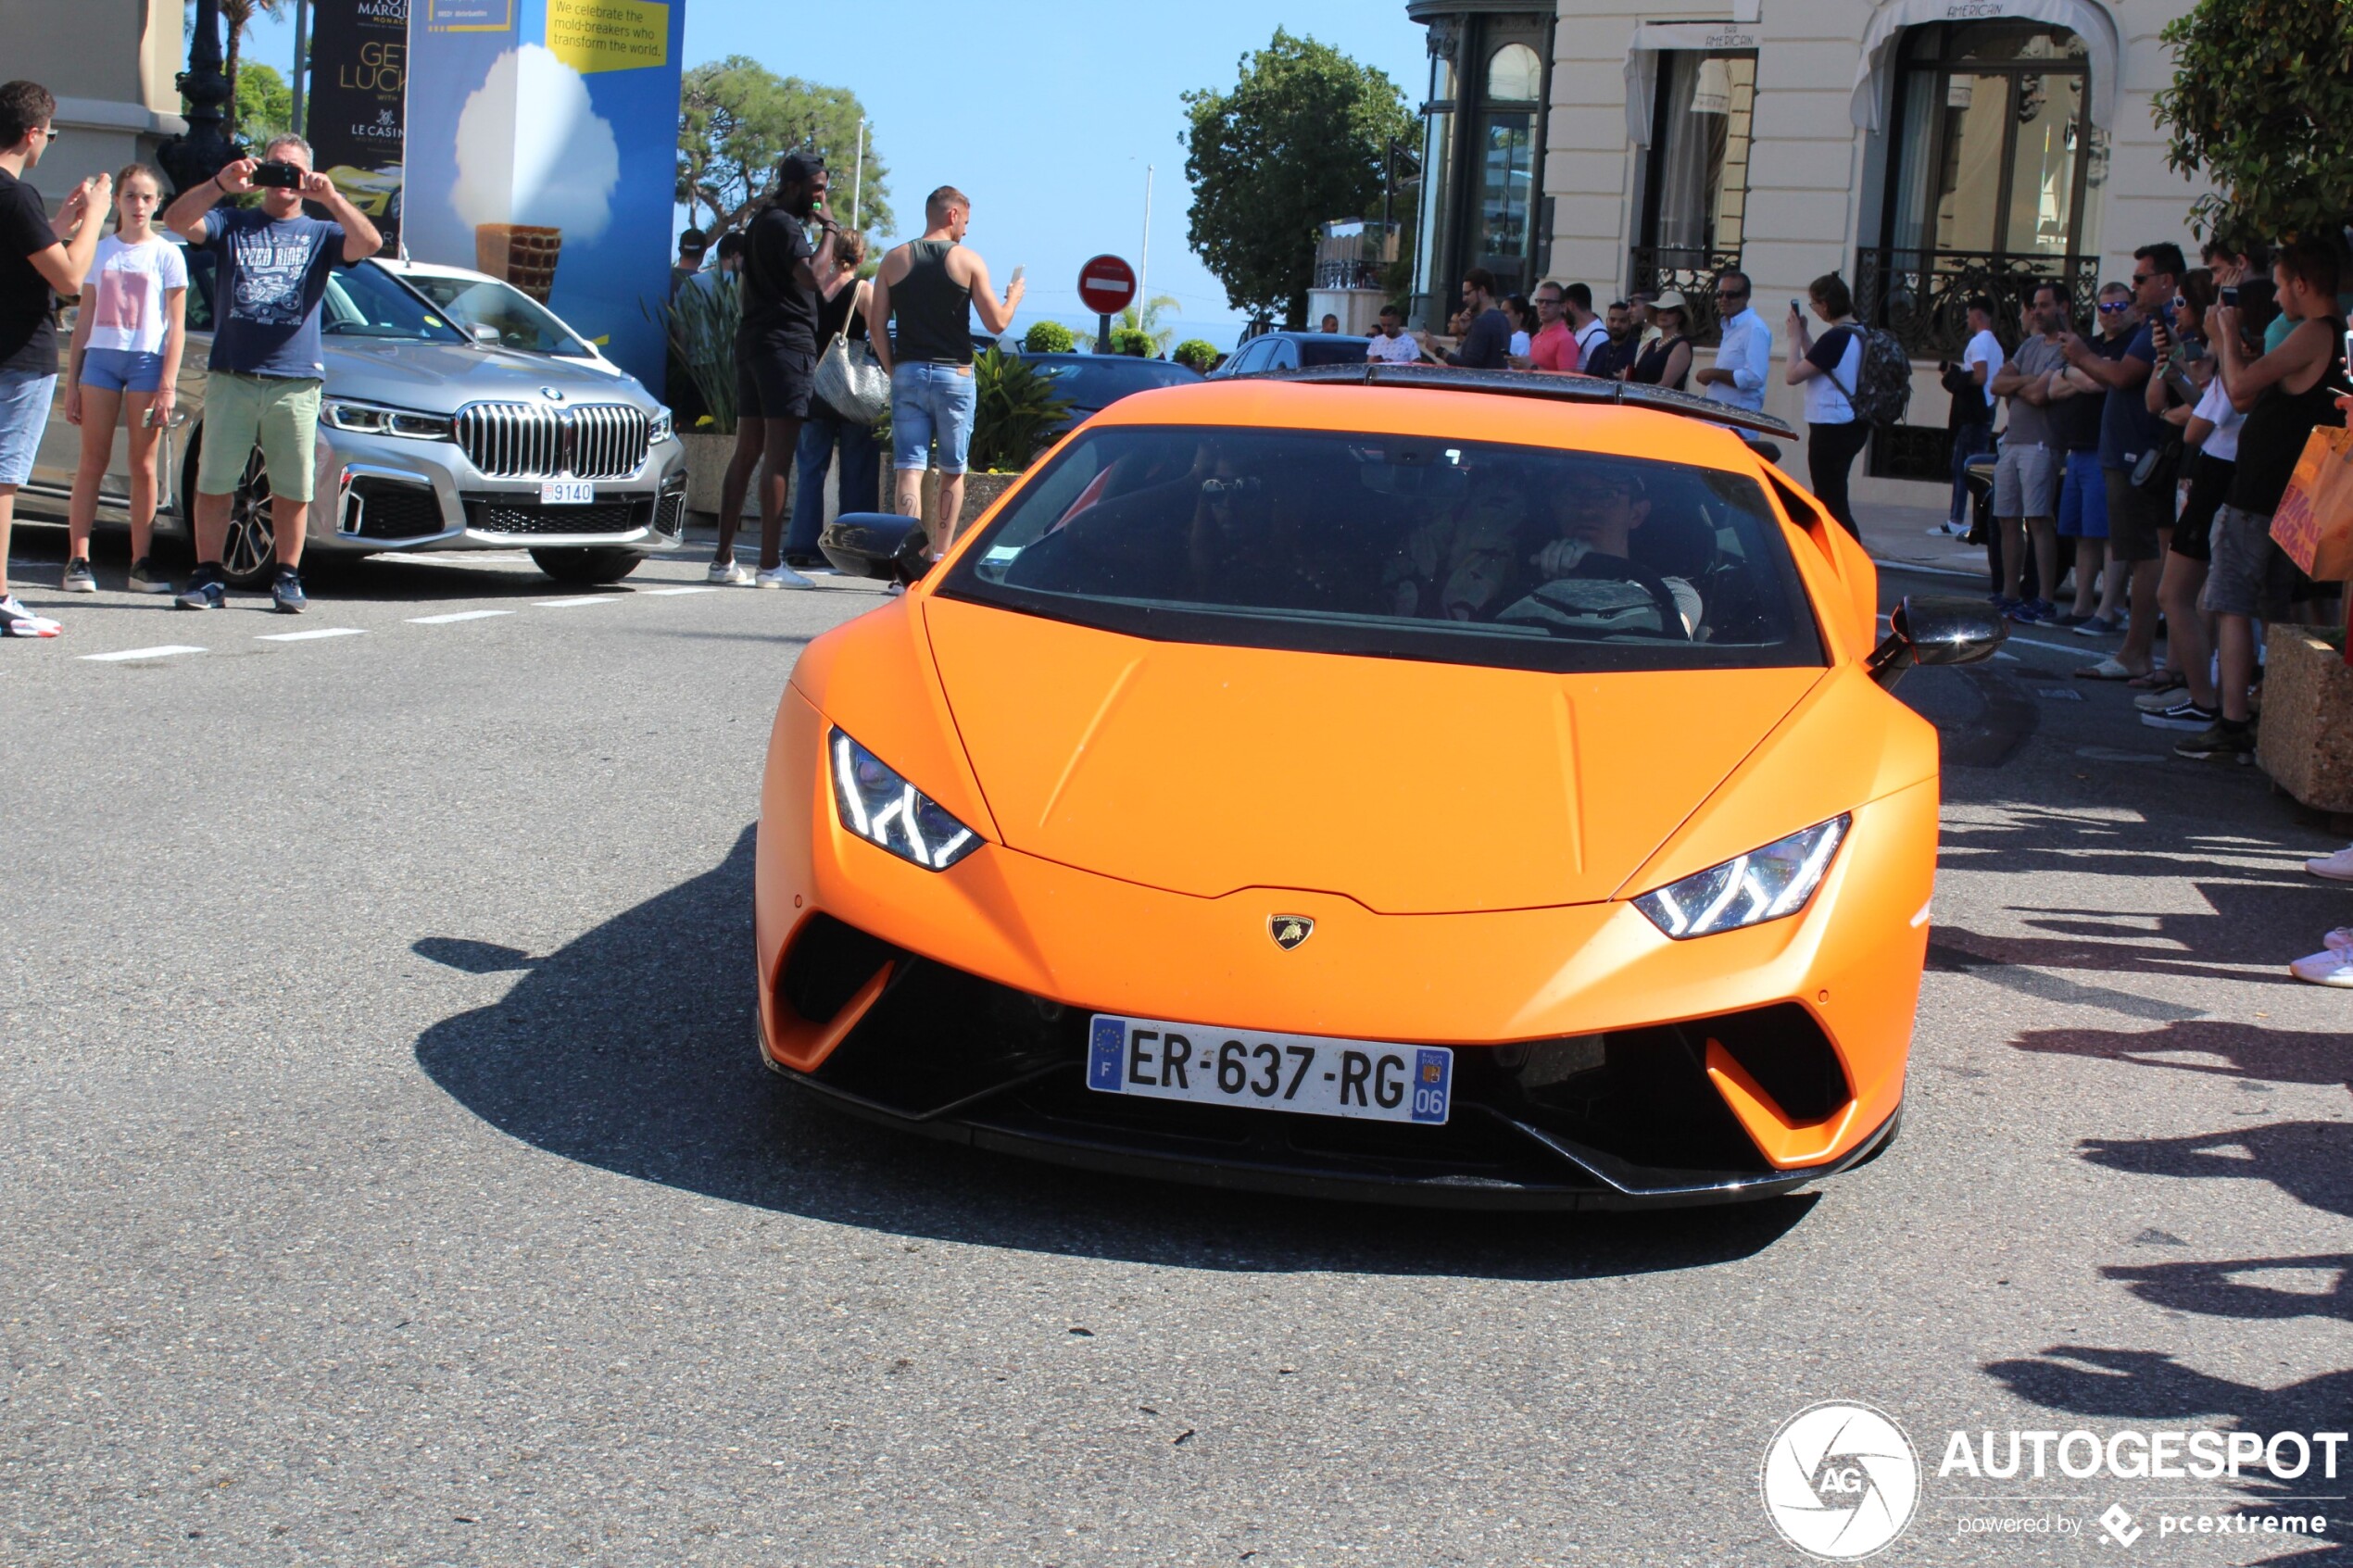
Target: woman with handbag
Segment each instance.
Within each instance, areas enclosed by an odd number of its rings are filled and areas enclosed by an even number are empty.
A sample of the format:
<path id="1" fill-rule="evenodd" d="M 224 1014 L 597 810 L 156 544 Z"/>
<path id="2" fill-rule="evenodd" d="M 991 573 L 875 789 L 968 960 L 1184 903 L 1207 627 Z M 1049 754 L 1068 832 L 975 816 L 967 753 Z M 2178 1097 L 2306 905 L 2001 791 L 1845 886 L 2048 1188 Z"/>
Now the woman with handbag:
<path id="1" fill-rule="evenodd" d="M 879 389 L 887 406 L 888 382 L 871 357 L 866 316 L 871 284 L 862 278 L 823 304 L 819 324 L 821 358 L 809 415 L 797 443 L 794 509 L 783 557 L 786 565 L 804 571 L 825 564 L 817 548 L 824 514 L 824 486 L 837 450 L 841 464 L 838 493 L 841 512 L 867 511 L 879 508 L 880 449 L 872 426 L 879 410 L 869 404 L 841 409 L 825 395 L 829 390 L 845 402 L 859 403 L 860 377 Z M 844 232 L 836 245 L 844 266 L 853 272 L 865 262 L 866 237 Z"/>

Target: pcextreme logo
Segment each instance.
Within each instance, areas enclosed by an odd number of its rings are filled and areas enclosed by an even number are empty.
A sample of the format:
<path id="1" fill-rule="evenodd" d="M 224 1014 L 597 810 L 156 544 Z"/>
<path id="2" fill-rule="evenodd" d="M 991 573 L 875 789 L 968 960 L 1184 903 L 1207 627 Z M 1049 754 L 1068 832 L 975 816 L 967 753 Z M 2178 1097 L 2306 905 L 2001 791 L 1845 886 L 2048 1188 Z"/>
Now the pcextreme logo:
<path id="1" fill-rule="evenodd" d="M 1761 1489 L 1766 1511 L 1783 1537 L 1801 1551 L 1824 1561 L 1845 1562 L 1868 1558 L 1898 1539 L 1911 1521 L 1920 1495 L 1920 1468 L 1914 1448 L 1890 1417 L 1870 1406 L 1851 1402 L 1827 1401 L 1808 1407 L 1782 1424 L 1770 1440 L 1762 1470 Z"/>

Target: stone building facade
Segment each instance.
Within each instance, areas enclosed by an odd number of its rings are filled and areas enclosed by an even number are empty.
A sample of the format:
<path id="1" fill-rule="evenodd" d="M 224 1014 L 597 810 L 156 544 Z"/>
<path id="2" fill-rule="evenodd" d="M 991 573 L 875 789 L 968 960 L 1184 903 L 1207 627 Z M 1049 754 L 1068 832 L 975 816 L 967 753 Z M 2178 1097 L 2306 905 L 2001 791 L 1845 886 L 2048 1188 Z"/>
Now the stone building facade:
<path id="1" fill-rule="evenodd" d="M 1916 357 L 1916 393 L 1906 425 L 1881 433 L 1857 474 L 1857 498 L 1932 504 L 1948 449 L 1934 363 L 1963 342 L 1963 301 L 1982 291 L 2009 305 L 2042 278 L 2067 282 L 2085 318 L 2102 280 L 2127 277 L 2135 246 L 2168 238 L 2192 246 L 2187 208 L 2205 187 L 2168 169 L 2151 104 L 2174 69 L 2159 33 L 2192 0 L 1724 0 L 1675 9 L 1582 0 L 1408 0 L 1407 14 L 1429 31 L 1422 178 L 1414 234 L 1414 315 L 1440 326 L 1463 270 L 1483 265 L 1518 291 L 1543 278 L 1587 282 L 1600 301 L 1642 287 L 1679 287 L 1705 308 L 1714 273 L 1737 265 L 1755 282 L 1755 304 L 1780 333 L 1788 301 L 1825 271 L 1843 274 L 1869 319 L 1898 332 Z M 1795 390 L 1774 385 L 1768 409 L 1797 422 Z"/>

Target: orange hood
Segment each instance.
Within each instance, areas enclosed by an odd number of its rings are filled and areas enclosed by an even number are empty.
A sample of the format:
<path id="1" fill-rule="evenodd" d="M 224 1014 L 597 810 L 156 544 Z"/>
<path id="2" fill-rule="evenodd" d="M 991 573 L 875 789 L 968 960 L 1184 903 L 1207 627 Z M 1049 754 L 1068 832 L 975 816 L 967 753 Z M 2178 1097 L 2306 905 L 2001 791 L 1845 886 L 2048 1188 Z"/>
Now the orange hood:
<path id="1" fill-rule="evenodd" d="M 956 727 L 1004 842 L 1024 853 L 1146 885 L 1210 898 L 1255 885 L 1339 894 L 1388 915 L 1519 909 L 1599 901 L 1612 896 L 1824 674 L 1819 668 L 1562 675 L 1441 664 L 1154 642 L 925 595 L 921 609 Z"/>

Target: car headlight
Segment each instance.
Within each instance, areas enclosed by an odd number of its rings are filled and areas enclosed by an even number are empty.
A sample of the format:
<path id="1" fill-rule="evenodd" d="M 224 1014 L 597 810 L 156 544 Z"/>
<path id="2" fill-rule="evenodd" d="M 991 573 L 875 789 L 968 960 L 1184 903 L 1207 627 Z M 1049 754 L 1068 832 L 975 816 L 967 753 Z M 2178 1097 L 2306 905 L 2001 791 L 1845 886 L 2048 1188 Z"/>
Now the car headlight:
<path id="1" fill-rule="evenodd" d="M 834 728 L 829 736 L 834 784 L 839 820 L 855 835 L 932 872 L 946 869 L 976 849 L 983 840 L 838 728 Z"/>
<path id="2" fill-rule="evenodd" d="M 420 439 L 449 439 L 452 435 L 452 422 L 449 417 L 345 399 L 330 399 L 323 404 L 322 416 L 330 426 L 340 431 Z"/>
<path id="3" fill-rule="evenodd" d="M 1851 824 L 1851 816 L 1843 814 L 1635 898 L 1634 903 L 1667 936 L 1680 940 L 1745 927 L 1797 913 L 1806 905 Z"/>
<path id="4" fill-rule="evenodd" d="M 649 442 L 656 444 L 670 439 L 673 433 L 673 418 L 672 410 L 665 407 L 656 408 L 651 417 L 649 426 Z"/>

